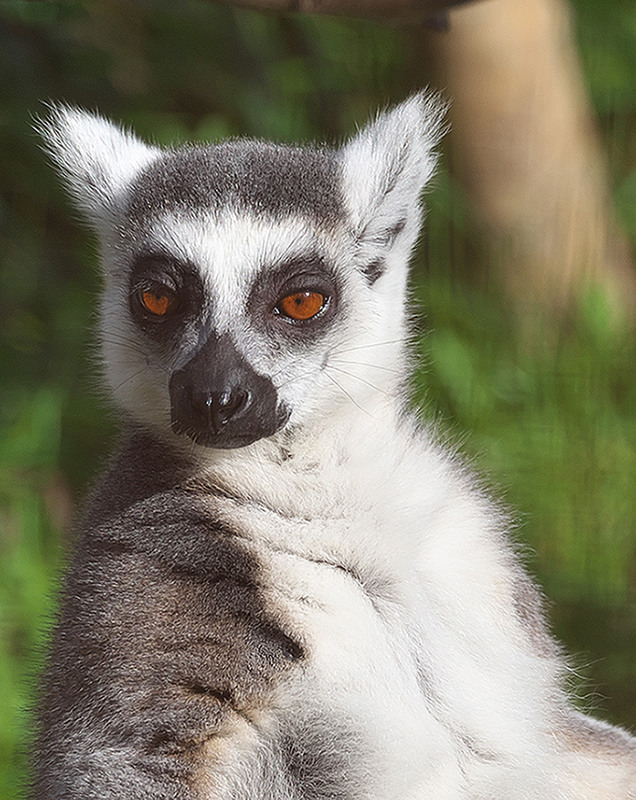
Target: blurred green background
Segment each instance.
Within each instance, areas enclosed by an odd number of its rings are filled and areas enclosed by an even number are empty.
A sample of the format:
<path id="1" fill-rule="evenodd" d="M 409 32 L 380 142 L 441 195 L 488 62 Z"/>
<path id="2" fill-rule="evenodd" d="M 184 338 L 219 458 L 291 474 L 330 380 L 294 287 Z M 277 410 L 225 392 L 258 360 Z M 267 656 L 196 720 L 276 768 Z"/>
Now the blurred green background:
<path id="1" fill-rule="evenodd" d="M 91 328 L 100 282 L 93 239 L 77 221 L 32 132 L 32 117 L 44 112 L 43 100 L 62 100 L 101 110 L 160 143 L 243 134 L 286 140 L 339 140 L 378 107 L 403 98 L 413 87 L 412 54 L 400 31 L 360 21 L 268 16 L 196 0 L 19 2 L 6 0 L 0 6 L 0 580 L 0 798 L 15 798 L 24 772 L 23 740 L 49 616 L 54 612 L 54 593 L 75 508 L 103 463 L 116 434 L 116 417 L 100 394 Z M 601 291 L 588 290 L 563 319 L 536 308 L 522 312 L 505 297 L 486 261 L 483 235 L 444 154 L 440 171 L 427 200 L 426 238 L 414 267 L 414 286 L 420 310 L 419 365 L 413 394 L 428 416 L 439 422 L 512 509 L 529 566 L 549 595 L 552 623 L 571 653 L 583 682 L 582 700 L 606 718 L 636 727 L 636 350 L 633 333 L 612 312 Z M 609 159 L 616 205 L 626 231 L 636 239 L 636 8 L 631 0 L 574 0 L 575 23 L 586 78 Z"/>

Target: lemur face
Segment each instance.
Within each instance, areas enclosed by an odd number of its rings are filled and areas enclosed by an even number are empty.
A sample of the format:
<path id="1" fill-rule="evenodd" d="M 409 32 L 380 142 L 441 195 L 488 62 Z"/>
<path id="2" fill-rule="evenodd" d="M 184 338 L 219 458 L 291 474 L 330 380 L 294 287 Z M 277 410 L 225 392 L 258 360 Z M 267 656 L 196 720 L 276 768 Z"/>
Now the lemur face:
<path id="1" fill-rule="evenodd" d="M 437 140 L 439 106 L 418 95 L 376 121 L 342 149 L 297 148 L 244 140 L 165 151 L 150 147 L 102 119 L 73 109 L 58 109 L 42 127 L 46 142 L 78 201 L 100 235 L 106 281 L 100 325 L 106 377 L 116 400 L 140 422 L 207 447 L 231 449 L 317 421 L 324 421 L 343 407 L 371 413 L 374 403 L 392 391 L 398 373 L 405 316 L 403 307 L 406 263 L 419 226 L 418 198 L 435 162 L 430 150 Z"/>
<path id="2" fill-rule="evenodd" d="M 346 233 L 337 223 L 343 216 L 336 158 L 334 152 L 280 147 L 245 141 L 161 154 L 131 182 L 122 216 L 127 264 L 129 331 L 149 361 L 160 368 L 168 380 L 163 402 L 173 433 L 187 435 L 198 444 L 223 448 L 242 446 L 279 431 L 306 402 L 301 389 L 309 374 L 317 375 L 345 322 L 343 256 L 338 247 Z"/>

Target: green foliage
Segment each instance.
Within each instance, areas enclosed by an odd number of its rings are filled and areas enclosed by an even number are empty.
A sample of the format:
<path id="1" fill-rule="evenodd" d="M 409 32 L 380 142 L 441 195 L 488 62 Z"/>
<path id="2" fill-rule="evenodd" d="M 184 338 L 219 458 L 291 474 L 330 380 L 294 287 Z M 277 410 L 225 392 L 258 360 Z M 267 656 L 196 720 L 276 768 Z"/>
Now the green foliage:
<path id="1" fill-rule="evenodd" d="M 409 62 L 401 33 L 361 22 L 261 15 L 197 0 L 113 0 L 41 2 L 6 0 L 0 6 L 0 352 L 0 691 L 0 797 L 15 797 L 25 763 L 17 747 L 26 725 L 21 711 L 34 700 L 32 674 L 39 665 L 62 556 L 63 534 L 69 530 L 74 502 L 83 495 L 110 447 L 116 426 L 98 395 L 91 328 L 99 282 L 92 237 L 80 228 L 31 130 L 32 115 L 44 113 L 46 100 L 63 100 L 103 111 L 162 143 L 239 135 L 333 141 L 367 118 L 369 110 L 405 96 Z M 614 717 L 636 723 L 636 699 L 632 682 L 636 637 L 633 609 L 636 554 L 636 384 L 634 340 L 592 290 L 566 324 L 559 327 L 536 311 L 519 320 L 489 282 L 471 213 L 451 171 L 442 171 L 429 198 L 430 212 L 416 276 L 416 293 L 423 309 L 422 366 L 416 374 L 416 400 L 455 437 L 463 435 L 462 448 L 502 491 L 521 521 L 518 537 L 537 554 L 530 563 L 556 601 L 555 618 L 560 635 L 594 661 L 589 677 L 614 698 L 605 706 Z M 620 209 L 632 233 L 636 234 L 634 49 L 635 11 L 632 0 L 575 0 L 574 6 L 586 71 L 606 142 Z"/>
<path id="2" fill-rule="evenodd" d="M 529 555 L 526 560 L 552 600 L 558 600 L 552 614 L 557 632 L 577 659 L 586 684 L 610 693 L 603 704 L 610 717 L 623 723 L 636 720 L 636 692 L 633 681 L 636 640 L 636 385 L 633 366 L 636 361 L 636 344 L 632 334 L 613 319 L 602 296 L 591 292 L 583 298 L 570 323 L 557 330 L 539 309 L 519 327 L 519 321 L 501 297 L 462 285 L 451 286 L 443 276 L 418 276 L 418 294 L 426 311 L 425 334 L 420 343 L 421 365 L 416 373 L 415 398 L 429 417 L 440 421 L 451 442 L 458 440 L 477 472 L 493 482 L 495 494 L 509 507 L 518 527 L 516 537 Z"/>
<path id="3" fill-rule="evenodd" d="M 636 356 L 636 344 L 627 330 L 614 324 L 602 299 L 591 292 L 582 298 L 581 307 L 569 325 L 556 332 L 539 310 L 518 329 L 518 319 L 501 299 L 464 286 L 460 292 L 428 278 L 419 289 L 431 328 L 421 342 L 425 356 L 417 377 L 417 400 L 431 405 L 453 431 L 471 431 L 464 448 L 496 485 L 505 487 L 504 498 L 513 508 L 532 513 L 522 524 L 521 535 L 536 552 L 548 593 L 573 597 L 583 594 L 601 604 L 625 601 L 632 592 L 636 559 L 636 415 L 636 383 L 631 372 Z"/>
<path id="4" fill-rule="evenodd" d="M 633 81 L 636 73 L 636 50 L 633 45 L 636 38 L 636 8 L 631 0 L 613 0 L 603 3 L 592 0 L 572 0 L 573 15 L 581 48 L 581 55 L 590 95 L 598 112 L 606 116 L 636 112 Z"/>
<path id="5" fill-rule="evenodd" d="M 2 631 L 0 642 L 0 693 L 4 700 L 0 708 L 0 773 L 0 797 L 16 797 L 18 771 L 6 767 L 15 763 L 17 723 L 33 699 L 32 686 L 26 676 L 38 661 L 44 636 L 44 620 L 53 613 L 52 584 L 60 560 L 59 531 L 55 524 L 55 508 L 64 487 L 59 472 L 62 394 L 61 389 L 43 388 L 13 397 L 14 404 L 2 422 L 0 445 L 0 624 Z"/>
<path id="6" fill-rule="evenodd" d="M 636 4 L 631 0 L 616 0 L 600 3 L 595 0 L 572 0 L 574 20 L 580 45 L 581 57 L 590 96 L 597 112 L 599 123 L 608 144 L 608 159 L 614 183 L 617 210 L 627 231 L 636 243 L 636 136 L 636 93 L 634 89 L 634 77 L 636 73 Z"/>

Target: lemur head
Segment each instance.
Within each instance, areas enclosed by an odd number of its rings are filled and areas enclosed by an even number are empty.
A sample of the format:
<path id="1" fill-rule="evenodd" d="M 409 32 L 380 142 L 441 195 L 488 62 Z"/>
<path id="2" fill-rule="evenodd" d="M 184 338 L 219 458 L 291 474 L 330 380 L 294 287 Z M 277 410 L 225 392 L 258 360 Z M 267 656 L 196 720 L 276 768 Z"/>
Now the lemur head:
<path id="1" fill-rule="evenodd" d="M 100 328 L 106 377 L 116 401 L 140 423 L 212 448 L 238 448 L 284 429 L 291 431 L 346 409 L 370 413 L 394 391 L 402 365 L 405 328 L 405 290 L 407 263 L 420 226 L 419 197 L 433 170 L 442 110 L 437 101 L 418 94 L 374 121 L 340 149 L 286 146 L 245 139 L 166 150 L 146 144 L 101 117 L 72 108 L 58 107 L 41 127 L 47 145 L 81 211 L 98 233 L 105 279 Z"/>

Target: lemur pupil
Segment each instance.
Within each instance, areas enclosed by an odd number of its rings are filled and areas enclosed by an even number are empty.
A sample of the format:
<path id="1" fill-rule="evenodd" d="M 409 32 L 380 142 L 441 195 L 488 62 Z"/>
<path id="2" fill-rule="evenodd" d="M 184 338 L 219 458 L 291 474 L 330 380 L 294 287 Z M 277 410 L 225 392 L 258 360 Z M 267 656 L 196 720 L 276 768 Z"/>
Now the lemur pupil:
<path id="1" fill-rule="evenodd" d="M 161 316 L 165 315 L 169 310 L 173 300 L 167 294 L 160 294 L 150 291 L 146 291 L 142 293 L 142 302 L 146 309 L 152 313 Z"/>
<path id="2" fill-rule="evenodd" d="M 325 302 L 324 296 L 318 292 L 304 291 L 287 296 L 280 302 L 280 310 L 287 316 L 293 319 L 300 320 L 306 320 L 316 316 L 323 307 Z"/>

